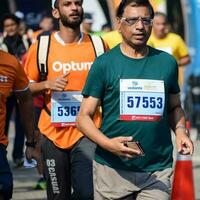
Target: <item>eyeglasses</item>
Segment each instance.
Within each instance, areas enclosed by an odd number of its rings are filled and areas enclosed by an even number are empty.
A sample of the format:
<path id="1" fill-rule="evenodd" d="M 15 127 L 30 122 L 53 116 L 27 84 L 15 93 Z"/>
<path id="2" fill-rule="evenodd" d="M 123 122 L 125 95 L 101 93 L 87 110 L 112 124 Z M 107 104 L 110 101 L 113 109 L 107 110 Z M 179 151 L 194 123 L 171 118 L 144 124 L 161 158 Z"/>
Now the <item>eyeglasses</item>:
<path id="1" fill-rule="evenodd" d="M 153 20 L 150 18 L 134 17 L 136 18 L 127 18 L 123 17 L 122 19 L 121 17 L 121 21 L 125 21 L 129 27 L 130 26 L 134 25 L 139 21 L 141 21 L 143 25 L 148 26 L 152 25 Z"/>

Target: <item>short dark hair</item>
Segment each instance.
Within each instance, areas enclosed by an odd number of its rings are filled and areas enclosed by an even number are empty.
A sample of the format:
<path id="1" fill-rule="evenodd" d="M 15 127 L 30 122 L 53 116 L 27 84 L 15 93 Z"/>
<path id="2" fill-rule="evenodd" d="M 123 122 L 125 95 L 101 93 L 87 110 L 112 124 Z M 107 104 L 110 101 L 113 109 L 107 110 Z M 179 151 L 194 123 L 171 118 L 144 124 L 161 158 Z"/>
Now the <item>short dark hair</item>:
<path id="1" fill-rule="evenodd" d="M 148 7 L 148 8 L 150 12 L 152 20 L 154 17 L 154 11 L 152 6 L 149 1 L 150 0 L 122 0 L 118 7 L 116 14 L 117 17 L 121 18 L 124 12 L 124 10 L 126 7 L 127 6 L 132 3 L 136 4 L 134 6 L 138 7 L 139 6 L 144 6 Z"/>
<path id="2" fill-rule="evenodd" d="M 3 31 L 4 27 L 4 23 L 7 19 L 11 19 L 12 20 L 19 26 L 20 22 L 21 22 L 20 18 L 19 18 L 13 14 L 11 13 L 5 13 L 0 19 L 0 30 Z"/>
<path id="3" fill-rule="evenodd" d="M 1 21 L 3 25 L 4 23 L 7 19 L 11 19 L 12 20 L 18 25 L 20 24 L 20 18 L 19 18 L 15 15 L 11 13 L 7 13 L 3 15 Z"/>

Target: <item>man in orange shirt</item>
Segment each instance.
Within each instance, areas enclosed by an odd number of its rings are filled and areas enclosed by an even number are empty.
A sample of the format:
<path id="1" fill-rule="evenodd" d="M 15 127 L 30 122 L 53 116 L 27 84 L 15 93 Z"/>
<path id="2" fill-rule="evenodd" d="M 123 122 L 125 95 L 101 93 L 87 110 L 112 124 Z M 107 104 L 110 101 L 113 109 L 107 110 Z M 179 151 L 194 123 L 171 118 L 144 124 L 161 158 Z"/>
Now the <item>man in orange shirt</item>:
<path id="1" fill-rule="evenodd" d="M 45 99 L 45 104 L 40 116 L 39 125 L 40 132 L 42 133 L 42 154 L 44 163 L 44 172 L 47 184 L 47 195 L 48 199 L 64 199 L 93 200 L 92 162 L 95 149 L 95 145 L 78 131 L 75 125 L 76 116 L 79 110 L 82 96 L 81 91 L 83 87 L 89 70 L 96 56 L 94 47 L 90 36 L 80 31 L 80 26 L 83 16 L 82 0 L 52 0 L 52 15 L 59 21 L 60 31 L 50 34 L 50 43 L 48 49 L 47 63 L 48 67 L 46 80 L 41 81 L 38 68 L 43 67 L 37 64 L 37 58 L 39 46 L 38 42 L 32 45 L 28 53 L 25 70 L 31 83 L 30 86 L 32 93 L 44 93 Z M 98 111 L 93 118 L 98 128 L 100 121 L 100 114 Z M 71 186 L 73 189 L 73 194 L 71 194 Z"/>
<path id="2" fill-rule="evenodd" d="M 5 128 L 6 108 L 6 102 L 7 98 L 10 94 L 10 92 L 14 91 L 18 100 L 20 112 L 24 114 L 21 115 L 24 126 L 26 130 L 25 132 L 27 137 L 26 146 L 27 144 L 26 153 L 26 158 L 31 159 L 34 154 L 34 144 L 35 146 L 34 137 L 34 129 L 33 110 L 32 97 L 30 92 L 28 88 L 29 83 L 21 65 L 19 63 L 14 56 L 13 56 L 0 50 L 0 199 L 7 200 L 12 198 L 13 179 L 6 156 L 6 148 L 8 144 L 8 139 L 4 132 Z"/>

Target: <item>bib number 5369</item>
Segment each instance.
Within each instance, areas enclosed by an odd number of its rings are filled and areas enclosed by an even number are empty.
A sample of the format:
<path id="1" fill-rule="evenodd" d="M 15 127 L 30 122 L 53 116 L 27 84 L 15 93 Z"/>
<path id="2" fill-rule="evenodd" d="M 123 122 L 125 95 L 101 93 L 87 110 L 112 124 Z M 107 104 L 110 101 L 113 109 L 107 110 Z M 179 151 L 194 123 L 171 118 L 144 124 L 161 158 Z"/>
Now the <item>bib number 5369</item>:
<path id="1" fill-rule="evenodd" d="M 59 117 L 66 116 L 76 116 L 78 113 L 80 109 L 80 106 L 70 106 L 72 107 L 68 106 L 66 106 L 64 107 L 60 106 L 56 109 L 58 109 L 58 115 Z"/>

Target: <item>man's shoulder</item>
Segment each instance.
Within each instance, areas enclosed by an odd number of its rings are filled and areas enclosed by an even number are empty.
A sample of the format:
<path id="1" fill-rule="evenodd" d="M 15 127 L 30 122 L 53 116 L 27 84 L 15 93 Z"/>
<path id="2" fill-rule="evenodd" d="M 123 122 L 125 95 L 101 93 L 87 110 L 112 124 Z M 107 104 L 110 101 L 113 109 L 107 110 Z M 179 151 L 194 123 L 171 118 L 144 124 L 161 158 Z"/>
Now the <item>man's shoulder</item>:
<path id="1" fill-rule="evenodd" d="M 119 56 L 119 54 L 117 54 L 117 50 L 114 46 L 114 48 L 104 53 L 96 58 L 93 64 L 93 66 L 94 66 L 100 69 L 101 68 L 103 70 L 112 68 L 114 63 L 116 62 L 112 62 L 118 58 Z"/>
<path id="2" fill-rule="evenodd" d="M 109 50 L 97 58 L 104 60 L 108 59 L 109 58 L 113 58 L 111 57 L 116 56 L 120 53 L 119 50 L 119 45 L 118 45 L 113 48 Z"/>
<path id="3" fill-rule="evenodd" d="M 4 64 L 13 66 L 17 65 L 18 62 L 16 58 L 14 58 L 16 57 L 2 50 L 0 50 L 0 65 Z"/>
<path id="4" fill-rule="evenodd" d="M 112 38 L 112 39 L 116 37 L 121 37 L 121 34 L 116 30 L 112 31 L 111 31 L 103 34 L 102 36 L 103 40 L 104 38 L 107 39 L 108 38 Z"/>
<path id="5" fill-rule="evenodd" d="M 48 48 L 44 46 L 46 45 L 48 46 L 49 44 L 49 42 L 46 43 L 46 42 L 41 42 L 45 40 L 46 41 L 47 41 L 47 37 L 48 38 L 50 39 L 49 41 L 55 40 L 54 39 L 53 34 L 49 32 L 44 32 L 40 34 L 39 34 L 34 42 L 31 44 L 29 49 L 28 52 L 29 55 L 36 54 L 38 53 L 38 48 L 41 46 L 41 48 L 46 49 L 44 48 Z M 42 47 L 41 45 L 43 45 L 43 47 Z M 45 36 L 46 38 L 44 38 Z"/>
<path id="6" fill-rule="evenodd" d="M 17 73 L 21 70 L 23 69 L 19 62 L 18 61 L 15 57 L 15 56 L 12 55 L 8 53 L 1 50 L 0 51 L 0 73 L 2 70 L 9 76 L 11 76 L 11 74 L 15 76 L 17 76 Z"/>
<path id="7" fill-rule="evenodd" d="M 92 43 L 90 42 L 95 43 L 96 41 L 95 42 L 96 39 L 94 38 L 98 38 L 104 43 L 105 43 L 104 38 L 103 40 L 102 36 L 94 34 L 82 33 L 83 34 L 82 38 L 83 36 L 83 40 L 84 42 L 88 42 Z"/>
<path id="8" fill-rule="evenodd" d="M 171 33 L 168 33 L 167 37 L 171 40 L 176 41 L 182 39 L 181 36 L 175 33 L 169 32 Z"/>
<path id="9" fill-rule="evenodd" d="M 154 56 L 156 60 L 157 59 L 161 59 L 168 60 L 174 62 L 176 62 L 175 58 L 173 56 L 166 52 L 162 50 L 157 49 L 149 46 L 150 52 L 150 56 Z"/>

